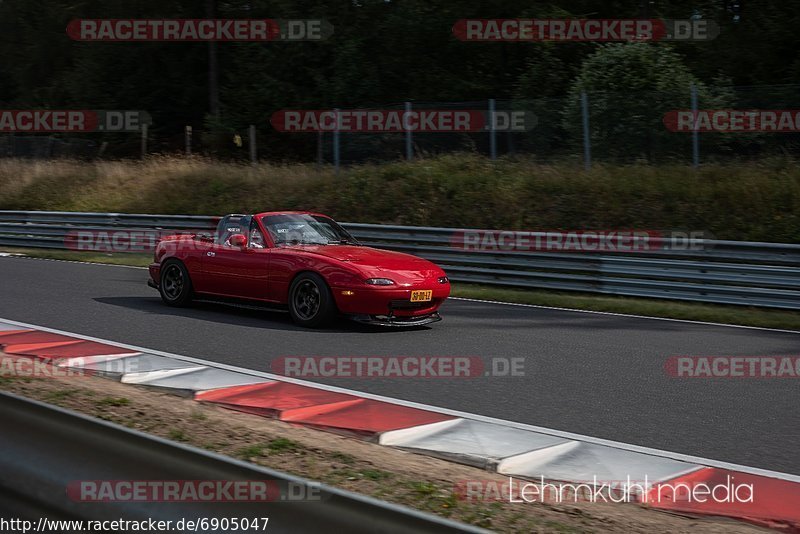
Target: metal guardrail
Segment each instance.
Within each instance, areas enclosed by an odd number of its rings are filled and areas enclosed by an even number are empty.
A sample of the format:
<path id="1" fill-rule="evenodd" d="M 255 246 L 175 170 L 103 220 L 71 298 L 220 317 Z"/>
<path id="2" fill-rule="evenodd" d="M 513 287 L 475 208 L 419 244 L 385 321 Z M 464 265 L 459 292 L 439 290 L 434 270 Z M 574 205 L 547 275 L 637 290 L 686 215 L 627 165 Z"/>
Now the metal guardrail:
<path id="1" fill-rule="evenodd" d="M 270 518 L 265 532 L 290 533 L 304 532 L 405 533 L 489 532 L 481 529 L 309 481 L 283 473 L 163 439 L 0 391 L 0 512 L 0 517 L 33 521 L 34 528 L 39 518 L 54 520 L 114 521 L 123 518 L 129 521 L 173 521 L 172 526 L 182 519 L 195 520 L 202 518 Z M 269 502 L 247 502 L 239 500 L 200 503 L 185 501 L 149 502 L 133 499 L 125 501 L 84 502 L 68 491 L 82 481 L 249 481 L 268 482 L 281 490 L 267 492 L 276 499 Z M 229 524 L 224 528 L 196 530 L 204 532 L 232 532 Z M 50 532 L 74 532 L 68 528 L 62 530 L 46 529 Z M 170 532 L 192 532 L 192 529 L 175 529 Z M 297 501 L 289 496 L 305 498 Z"/>
<path id="2" fill-rule="evenodd" d="M 509 286 L 681 300 L 790 309 L 800 309 L 800 245 L 775 243 L 703 240 L 697 242 L 698 250 L 659 249 L 642 252 L 570 252 L 472 251 L 454 246 L 451 240 L 462 229 L 344 223 L 345 227 L 366 244 L 419 255 L 441 265 L 453 281 Z M 104 213 L 17 211 L 0 211 L 0 245 L 25 247 L 66 248 L 65 239 L 68 233 L 80 230 L 106 230 L 113 229 L 210 231 L 219 219 L 213 217 Z"/>

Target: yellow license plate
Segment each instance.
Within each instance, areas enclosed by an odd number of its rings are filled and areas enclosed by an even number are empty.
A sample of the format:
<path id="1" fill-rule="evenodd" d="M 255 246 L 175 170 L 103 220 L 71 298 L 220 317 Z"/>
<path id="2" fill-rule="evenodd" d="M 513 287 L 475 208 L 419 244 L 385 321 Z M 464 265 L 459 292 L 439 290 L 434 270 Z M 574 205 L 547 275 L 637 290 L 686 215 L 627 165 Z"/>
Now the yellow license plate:
<path id="1" fill-rule="evenodd" d="M 411 292 L 411 302 L 424 302 L 432 300 L 432 290 L 416 290 Z"/>

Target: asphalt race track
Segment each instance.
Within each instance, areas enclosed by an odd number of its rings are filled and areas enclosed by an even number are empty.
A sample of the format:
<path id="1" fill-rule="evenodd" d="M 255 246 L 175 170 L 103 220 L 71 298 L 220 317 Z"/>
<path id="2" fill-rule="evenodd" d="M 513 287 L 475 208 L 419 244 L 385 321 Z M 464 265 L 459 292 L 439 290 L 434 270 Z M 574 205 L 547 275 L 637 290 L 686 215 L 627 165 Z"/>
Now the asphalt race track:
<path id="1" fill-rule="evenodd" d="M 666 359 L 676 355 L 800 355 L 800 334 L 784 332 L 452 300 L 442 308 L 443 321 L 421 329 L 388 331 L 343 321 L 324 331 L 300 329 L 292 324 L 287 314 L 239 309 L 213 304 L 199 304 L 189 309 L 173 309 L 162 304 L 156 291 L 146 286 L 147 270 L 31 259 L 0 257 L 0 317 L 268 372 L 272 359 L 281 356 L 435 356 L 525 357 L 525 376 L 446 379 L 326 379 L 321 381 L 343 387 L 545 427 L 777 471 L 800 474 L 800 379 L 686 379 L 669 377 L 664 369 Z"/>

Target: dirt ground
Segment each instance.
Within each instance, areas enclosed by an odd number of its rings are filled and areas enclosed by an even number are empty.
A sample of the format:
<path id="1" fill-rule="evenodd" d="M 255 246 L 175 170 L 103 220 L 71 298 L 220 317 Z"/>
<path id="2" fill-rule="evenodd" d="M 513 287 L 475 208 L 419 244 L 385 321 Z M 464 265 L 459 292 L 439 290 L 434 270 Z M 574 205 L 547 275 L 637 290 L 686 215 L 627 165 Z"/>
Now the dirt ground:
<path id="1" fill-rule="evenodd" d="M 468 480 L 507 482 L 508 477 L 438 459 L 386 447 L 352 438 L 238 412 L 141 387 L 125 385 L 107 378 L 93 377 L 32 378 L 0 375 L 0 389 L 59 406 L 175 441 L 181 442 L 370 496 L 500 532 L 599 532 L 610 533 L 697 532 L 724 533 L 765 532 L 762 528 L 723 518 L 688 517 L 654 510 L 636 504 L 578 503 L 522 503 L 474 501 L 460 498 L 458 484 Z"/>

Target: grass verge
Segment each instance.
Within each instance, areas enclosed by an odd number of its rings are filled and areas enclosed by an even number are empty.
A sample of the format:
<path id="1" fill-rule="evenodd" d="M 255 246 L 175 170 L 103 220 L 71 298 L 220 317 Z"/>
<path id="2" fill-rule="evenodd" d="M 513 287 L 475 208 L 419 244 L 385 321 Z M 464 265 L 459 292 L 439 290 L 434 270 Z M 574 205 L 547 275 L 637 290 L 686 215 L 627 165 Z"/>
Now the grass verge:
<path id="1" fill-rule="evenodd" d="M 0 209 L 84 211 L 204 215 L 298 209 L 319 211 L 341 221 L 369 223 L 514 230 L 555 229 L 607 229 L 688 230 L 705 231 L 721 239 L 800 243 L 800 167 L 791 157 L 731 165 L 708 164 L 696 169 L 683 165 L 624 165 L 596 164 L 588 171 L 574 163 L 545 164 L 530 158 L 502 158 L 496 161 L 473 154 L 462 153 L 425 158 L 413 161 L 350 166 L 336 174 L 332 168 L 309 165 L 245 165 L 220 162 L 197 157 L 154 157 L 141 161 L 100 161 L 92 162 L 7 159 L 0 160 Z"/>
<path id="2" fill-rule="evenodd" d="M 653 299 L 598 295 L 581 293 L 568 293 L 551 291 L 505 288 L 472 284 L 454 284 L 451 296 L 456 297 L 582 310 L 606 312 L 727 324 L 793 330 L 800 331 L 800 314 L 794 311 L 741 306 L 705 304 L 661 299 Z"/>
<path id="3" fill-rule="evenodd" d="M 152 254 L 125 253 L 119 254 L 73 251 L 50 249 L 30 248 L 8 247 L 0 247 L 0 253 L 18 254 L 26 257 L 92 263 L 97 263 L 143 267 L 148 266 L 153 260 Z"/>
<path id="4" fill-rule="evenodd" d="M 76 379 L 67 377 L 37 378 L 0 375 L 0 389 L 43 401 L 144 432 L 341 488 L 500 532 L 574 533 L 593 532 L 599 533 L 704 532 L 719 534 L 761 532 L 760 528 L 721 518 L 690 518 L 656 511 L 640 505 L 580 501 L 515 503 L 489 495 L 466 499 L 462 489 L 465 481 L 500 485 L 509 479 L 495 473 L 309 428 L 304 428 L 272 419 L 231 411 L 215 406 L 95 376 Z"/>

